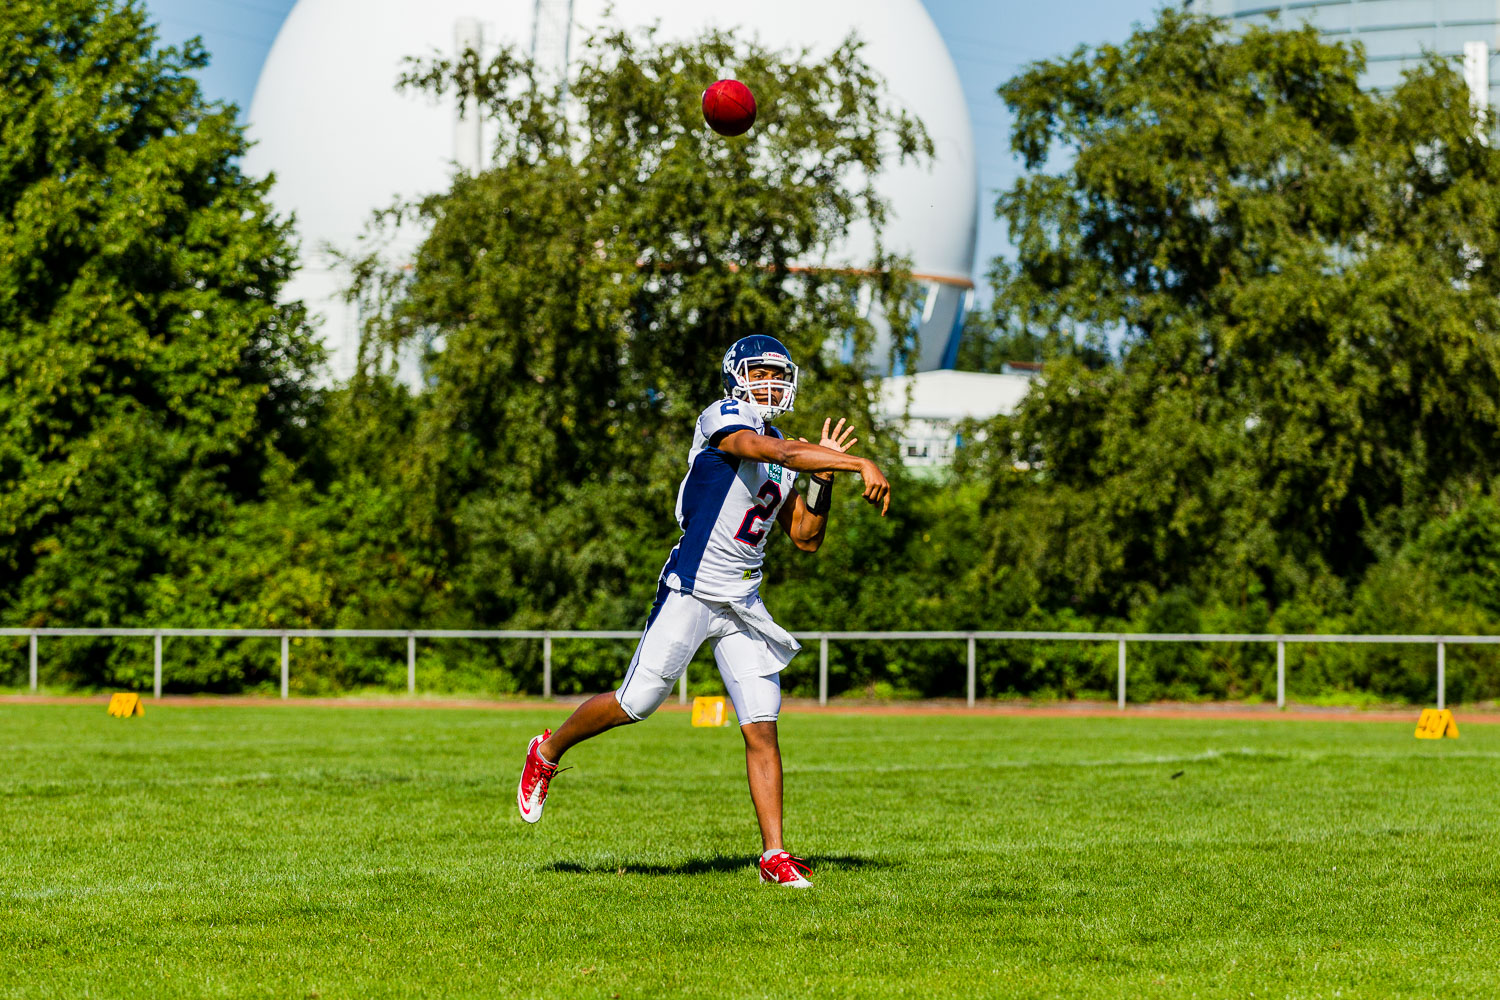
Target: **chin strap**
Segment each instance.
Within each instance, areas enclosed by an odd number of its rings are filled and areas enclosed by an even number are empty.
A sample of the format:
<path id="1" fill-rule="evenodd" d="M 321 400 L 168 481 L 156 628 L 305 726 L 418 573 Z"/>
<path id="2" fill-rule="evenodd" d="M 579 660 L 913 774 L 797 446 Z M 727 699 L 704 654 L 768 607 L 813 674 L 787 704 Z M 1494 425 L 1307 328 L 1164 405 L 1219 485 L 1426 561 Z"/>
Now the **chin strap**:
<path id="1" fill-rule="evenodd" d="M 814 476 L 810 478 L 804 501 L 810 514 L 825 518 L 831 507 L 831 495 L 833 480 L 831 476 L 824 477 Z"/>

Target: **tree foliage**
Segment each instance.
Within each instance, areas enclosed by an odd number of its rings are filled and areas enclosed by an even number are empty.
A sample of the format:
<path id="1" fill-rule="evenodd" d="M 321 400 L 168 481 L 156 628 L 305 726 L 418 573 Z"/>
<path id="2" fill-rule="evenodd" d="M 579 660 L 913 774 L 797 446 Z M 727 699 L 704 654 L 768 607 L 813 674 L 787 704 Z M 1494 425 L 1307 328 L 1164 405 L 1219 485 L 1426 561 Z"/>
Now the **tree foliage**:
<path id="1" fill-rule="evenodd" d="M 140 4 L 85 0 L 18 0 L 0 10 L 0 409 L 0 607 L 9 623 L 32 625 L 122 625 L 142 622 L 156 582 L 182 572 L 197 543 L 220 530 L 237 506 L 260 495 L 267 463 L 305 451 L 307 423 L 316 401 L 309 380 L 320 354 L 303 327 L 301 307 L 277 302 L 293 260 L 289 231 L 264 201 L 268 183 L 243 177 L 236 164 L 246 145 L 232 107 L 205 102 L 191 74 L 207 61 L 200 46 L 159 47 Z"/>
<path id="2" fill-rule="evenodd" d="M 1500 160 L 1455 68 L 1431 59 L 1387 95 L 1360 89 L 1361 50 L 1321 39 L 1314 28 L 1229 30 L 1224 23 L 1170 9 L 1127 41 L 1035 64 L 1000 89 L 1017 118 L 1012 144 L 1028 171 L 998 203 L 1018 247 L 1017 260 L 996 270 L 997 327 L 1028 330 L 1052 344 L 1046 376 L 1017 417 L 994 425 L 982 466 L 996 512 L 990 523 L 992 573 L 1026 575 L 1040 603 L 1129 616 L 1179 588 L 1199 601 L 1274 608 L 1331 580 L 1355 586 L 1380 555 L 1380 538 L 1405 539 L 1469 491 L 1490 488 L 1500 462 Z M 1111 342 L 1119 351 L 1106 363 L 1090 351 Z"/>
<path id="3" fill-rule="evenodd" d="M 1026 174 L 998 202 L 1019 253 L 994 265 L 995 310 L 971 326 L 962 361 L 982 371 L 1017 358 L 1046 358 L 1045 375 L 1017 415 L 972 429 L 952 478 L 908 477 L 871 409 L 871 297 L 897 318 L 908 308 L 906 271 L 878 243 L 885 211 L 872 182 L 892 159 L 932 155 L 920 124 L 899 113 L 852 39 L 825 57 L 771 52 L 715 34 L 684 44 L 613 30 L 591 39 L 565 92 L 514 53 L 412 61 L 404 86 L 469 99 L 499 136 L 495 161 L 379 221 L 418 234 L 411 267 L 354 259 L 352 289 L 369 321 L 353 382 L 315 392 L 320 357 L 297 304 L 278 301 L 294 259 L 290 228 L 266 208 L 268 184 L 238 173 L 244 141 L 231 109 L 204 102 L 192 79 L 203 51 L 159 47 L 136 2 L 18 0 L 0 12 L 0 325 L 0 615 L 7 624 L 306 627 L 637 627 L 676 531 L 672 512 L 696 413 L 719 394 L 719 357 L 737 336 L 769 332 L 792 346 L 805 376 L 789 432 L 809 437 L 825 416 L 853 416 L 867 447 L 894 472 L 896 504 L 883 520 L 840 485 L 826 542 L 814 559 L 773 541 L 765 594 L 792 628 L 1482 633 L 1500 627 L 1497 340 L 1500 166 L 1454 68 L 1433 59 L 1387 95 L 1361 91 L 1359 49 L 1323 42 L 1312 29 L 1241 31 L 1170 8 L 1129 40 L 1034 64 L 1004 86 Z M 1132 697 L 1263 697 L 1275 683 L 1266 649 L 1220 645 L 1132 652 Z M 1113 690 L 1112 646 L 979 644 L 980 692 L 1080 698 Z M 1424 698 L 1432 680 L 1427 650 L 1293 648 L 1292 694 Z M 833 690 L 954 695 L 964 687 L 962 645 L 848 645 L 830 650 Z M 420 649 L 418 679 L 426 689 L 536 691 L 540 674 L 536 644 L 451 644 Z M 167 687 L 234 692 L 276 684 L 274 641 L 172 640 Z M 310 643 L 294 647 L 293 688 L 314 693 L 402 683 L 404 643 Z M 148 649 L 49 641 L 43 676 L 62 683 L 144 685 Z M 762 118 L 749 137 L 724 140 L 701 125 L 701 84 L 731 72 L 759 94 Z M 617 680 L 628 646 L 578 642 L 554 650 L 558 690 L 596 690 Z M 1496 653 L 1451 649 L 1450 697 L 1500 695 Z M 878 238 L 868 274 L 813 266 L 866 224 Z M 814 658 L 802 658 L 783 679 L 794 695 L 815 691 Z"/>
<path id="4" fill-rule="evenodd" d="M 405 86 L 472 99 L 500 135 L 494 162 L 476 175 L 458 174 L 451 188 L 396 212 L 396 219 L 426 232 L 411 269 L 386 270 L 372 257 L 356 272 L 371 315 L 364 370 L 351 392 L 373 391 L 403 349 L 424 348 L 425 389 L 413 399 L 415 420 L 402 457 L 413 536 L 429 546 L 452 590 L 426 609 L 450 624 L 583 627 L 633 623 L 649 601 L 655 571 L 676 536 L 671 514 L 696 413 L 721 394 L 719 360 L 730 343 L 753 332 L 780 337 L 804 366 L 797 427 L 809 434 L 814 415 L 834 413 L 870 420 L 865 376 L 872 327 L 860 311 L 858 291 L 864 282 L 899 313 L 907 285 L 901 263 L 877 249 L 873 277 L 817 267 L 859 222 L 880 230 L 886 211 L 872 184 L 883 164 L 931 151 L 919 123 L 886 109 L 883 89 L 851 40 L 822 60 L 798 60 L 716 35 L 685 44 L 614 30 L 589 40 L 567 90 L 539 83 L 529 62 L 508 51 L 483 64 L 475 56 L 412 62 Z M 763 110 L 752 139 L 727 140 L 705 129 L 698 108 L 701 85 L 727 68 L 757 91 Z"/>

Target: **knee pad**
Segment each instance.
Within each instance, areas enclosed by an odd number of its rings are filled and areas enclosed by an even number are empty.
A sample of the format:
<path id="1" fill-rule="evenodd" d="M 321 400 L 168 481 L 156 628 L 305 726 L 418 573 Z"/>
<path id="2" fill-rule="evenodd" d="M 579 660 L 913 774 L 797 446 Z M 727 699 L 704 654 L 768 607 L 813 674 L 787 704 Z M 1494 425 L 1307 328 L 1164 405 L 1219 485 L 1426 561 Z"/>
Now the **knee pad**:
<path id="1" fill-rule="evenodd" d="M 653 714 L 668 698 L 676 682 L 636 665 L 627 675 L 619 689 L 615 692 L 616 698 L 622 709 L 635 721 L 641 721 Z"/>
<path id="2" fill-rule="evenodd" d="M 740 726 L 763 722 L 774 722 L 778 720 L 782 694 L 777 674 L 743 679 L 731 686 L 727 684 Z"/>
<path id="3" fill-rule="evenodd" d="M 652 615 L 638 645 L 625 678 L 616 692 L 616 698 L 622 709 L 635 721 L 640 721 L 652 714 L 665 702 L 678 678 L 682 676 L 705 637 L 713 613 L 709 605 L 690 595 L 668 592 Z"/>

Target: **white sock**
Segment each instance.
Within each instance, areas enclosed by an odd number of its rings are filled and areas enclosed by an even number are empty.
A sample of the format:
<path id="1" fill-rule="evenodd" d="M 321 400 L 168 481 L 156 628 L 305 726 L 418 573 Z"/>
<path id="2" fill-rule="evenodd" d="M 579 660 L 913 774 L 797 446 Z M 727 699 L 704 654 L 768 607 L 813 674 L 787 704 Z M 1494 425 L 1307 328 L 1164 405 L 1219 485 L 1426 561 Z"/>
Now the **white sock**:
<path id="1" fill-rule="evenodd" d="M 783 849 L 778 848 L 776 849 L 769 849 L 764 852 L 762 856 L 762 860 L 769 860 L 779 854 L 783 853 Z"/>

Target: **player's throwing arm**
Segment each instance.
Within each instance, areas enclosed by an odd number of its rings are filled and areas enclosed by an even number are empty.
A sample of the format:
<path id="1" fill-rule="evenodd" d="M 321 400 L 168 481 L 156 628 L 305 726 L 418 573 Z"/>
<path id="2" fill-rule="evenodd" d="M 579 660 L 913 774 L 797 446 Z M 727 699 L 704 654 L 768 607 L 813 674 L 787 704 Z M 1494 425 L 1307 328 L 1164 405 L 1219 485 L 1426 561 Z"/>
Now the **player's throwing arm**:
<path id="1" fill-rule="evenodd" d="M 793 470 L 813 474 L 847 471 L 859 474 L 863 483 L 862 495 L 867 502 L 880 507 L 882 517 L 887 513 L 890 503 L 890 484 L 878 466 L 870 459 L 847 453 L 832 443 L 838 440 L 829 433 L 829 421 L 824 422 L 824 444 L 814 444 L 802 439 L 794 441 L 748 430 L 736 431 L 723 439 L 719 448 L 737 458 L 780 465 Z M 845 436 L 852 432 L 851 428 L 842 431 Z M 843 428 L 844 422 L 841 418 L 838 428 Z M 856 443 L 856 439 L 849 442 L 849 447 Z"/>

